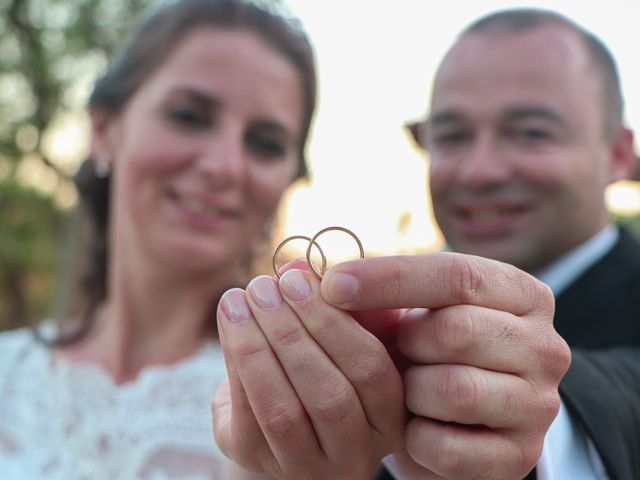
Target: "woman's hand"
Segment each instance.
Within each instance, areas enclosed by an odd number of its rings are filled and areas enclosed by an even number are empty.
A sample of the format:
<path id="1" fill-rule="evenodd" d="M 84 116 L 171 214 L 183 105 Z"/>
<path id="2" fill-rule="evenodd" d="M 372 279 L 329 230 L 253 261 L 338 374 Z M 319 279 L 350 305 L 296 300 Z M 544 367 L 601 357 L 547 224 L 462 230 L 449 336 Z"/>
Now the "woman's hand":
<path id="1" fill-rule="evenodd" d="M 218 325 L 229 376 L 228 381 L 219 388 L 213 403 L 215 437 L 221 450 L 234 461 L 248 469 L 267 473 L 281 479 L 370 479 L 383 456 L 404 447 L 406 414 L 401 376 L 381 341 L 355 321 L 349 313 L 328 304 L 320 295 L 320 282 L 310 271 L 290 268 L 279 281 L 266 276 L 256 277 L 245 290 L 235 289 L 225 292 L 218 309 Z"/>

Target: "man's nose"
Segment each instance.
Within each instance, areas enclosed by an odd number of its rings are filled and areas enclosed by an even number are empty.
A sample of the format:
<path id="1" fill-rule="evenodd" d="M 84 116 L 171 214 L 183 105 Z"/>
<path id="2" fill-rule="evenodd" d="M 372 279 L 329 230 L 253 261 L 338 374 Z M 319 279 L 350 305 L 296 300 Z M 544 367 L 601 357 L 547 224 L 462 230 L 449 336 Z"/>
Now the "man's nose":
<path id="1" fill-rule="evenodd" d="M 471 187 L 479 188 L 501 182 L 506 180 L 510 173 L 510 166 L 497 137 L 489 132 L 485 132 L 477 136 L 471 144 L 467 152 L 466 156 L 460 164 L 458 173 L 459 181 Z"/>

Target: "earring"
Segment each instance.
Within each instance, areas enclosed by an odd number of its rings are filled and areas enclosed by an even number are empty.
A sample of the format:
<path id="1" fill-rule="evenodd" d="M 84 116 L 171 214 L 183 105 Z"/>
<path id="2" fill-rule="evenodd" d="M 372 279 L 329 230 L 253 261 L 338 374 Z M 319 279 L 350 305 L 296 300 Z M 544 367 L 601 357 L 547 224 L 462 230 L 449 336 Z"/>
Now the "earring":
<path id="1" fill-rule="evenodd" d="M 96 160 L 94 163 L 94 174 L 99 178 L 105 178 L 109 176 L 110 172 L 111 156 L 107 155 L 101 160 Z"/>

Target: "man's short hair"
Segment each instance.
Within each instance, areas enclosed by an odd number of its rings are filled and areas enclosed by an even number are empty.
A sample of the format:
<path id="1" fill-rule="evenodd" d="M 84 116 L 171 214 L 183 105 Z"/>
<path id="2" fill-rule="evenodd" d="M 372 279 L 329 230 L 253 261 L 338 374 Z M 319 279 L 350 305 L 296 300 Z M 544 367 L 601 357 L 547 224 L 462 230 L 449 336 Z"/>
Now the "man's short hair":
<path id="1" fill-rule="evenodd" d="M 576 34 L 581 39 L 594 66 L 600 71 L 602 80 L 604 108 L 608 114 L 604 121 L 605 132 L 607 136 L 612 135 L 623 123 L 624 104 L 617 65 L 613 56 L 605 44 L 594 34 L 563 15 L 549 10 L 527 8 L 503 10 L 491 13 L 477 20 L 470 25 L 460 34 L 460 38 L 468 34 L 492 32 L 517 33 L 548 25 L 554 25 L 566 28 Z"/>

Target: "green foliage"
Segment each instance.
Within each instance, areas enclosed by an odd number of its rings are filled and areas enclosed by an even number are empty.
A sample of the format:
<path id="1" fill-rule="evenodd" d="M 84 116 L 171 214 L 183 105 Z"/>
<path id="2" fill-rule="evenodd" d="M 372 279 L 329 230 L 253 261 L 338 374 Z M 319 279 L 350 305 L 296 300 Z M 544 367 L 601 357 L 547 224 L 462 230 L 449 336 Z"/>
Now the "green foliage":
<path id="1" fill-rule="evenodd" d="M 38 315 L 43 315 L 52 291 L 52 282 L 56 257 L 55 240 L 59 235 L 63 214 L 55 205 L 51 198 L 32 188 L 25 187 L 12 180 L 5 180 L 0 183 L 0 327 L 7 328 L 23 324 Z"/>
<path id="2" fill-rule="evenodd" d="M 0 155 L 5 162 L 10 162 L 12 172 L 25 154 L 34 153 L 65 181 L 70 173 L 56 164 L 42 148 L 42 138 L 56 117 L 62 112 L 82 110 L 91 84 L 104 68 L 108 58 L 119 45 L 138 13 L 154 1 L 146 0 L 5 0 L 0 6 L 0 50 L 2 57 L 0 64 L 0 146 Z"/>
<path id="3" fill-rule="evenodd" d="M 58 279 L 56 259 L 63 257 L 65 246 L 60 244 L 65 213 L 56 206 L 55 196 L 34 178 L 29 178 L 32 168 L 21 168 L 27 159 L 40 164 L 55 179 L 48 183 L 69 189 L 74 164 L 54 157 L 46 148 L 45 138 L 54 131 L 56 119 L 69 112 L 83 112 L 91 86 L 142 10 L 159 0 L 0 0 L 0 329 L 11 328 L 37 320 L 47 313 L 52 300 L 54 279 Z"/>

